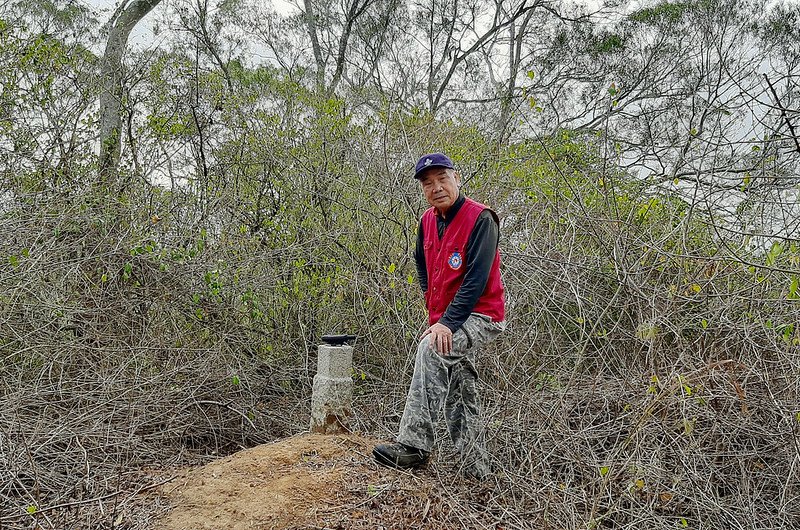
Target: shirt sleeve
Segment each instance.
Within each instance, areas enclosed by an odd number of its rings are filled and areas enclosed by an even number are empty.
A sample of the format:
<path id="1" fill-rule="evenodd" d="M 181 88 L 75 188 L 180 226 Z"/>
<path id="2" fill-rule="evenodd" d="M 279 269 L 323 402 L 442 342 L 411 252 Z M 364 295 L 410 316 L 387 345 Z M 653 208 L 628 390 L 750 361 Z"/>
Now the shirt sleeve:
<path id="1" fill-rule="evenodd" d="M 422 222 L 420 222 L 417 233 L 416 245 L 415 246 L 414 256 L 418 279 L 421 288 L 424 294 L 426 292 L 428 287 L 427 282 L 427 270 L 424 252 L 424 239 Z"/>
<path id="2" fill-rule="evenodd" d="M 499 226 L 492 212 L 487 209 L 480 214 L 469 238 L 466 249 L 466 270 L 464 279 L 461 286 L 439 322 L 455 333 L 469 316 L 478 300 L 485 290 L 499 243 Z"/>

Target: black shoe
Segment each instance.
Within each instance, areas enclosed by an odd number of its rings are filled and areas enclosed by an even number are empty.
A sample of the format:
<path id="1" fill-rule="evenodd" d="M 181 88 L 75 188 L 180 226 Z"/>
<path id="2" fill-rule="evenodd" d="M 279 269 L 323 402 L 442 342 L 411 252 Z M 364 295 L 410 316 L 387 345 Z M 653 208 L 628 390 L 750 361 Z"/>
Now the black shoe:
<path id="1" fill-rule="evenodd" d="M 373 450 L 373 455 L 377 463 L 389 467 L 399 469 L 408 469 L 418 467 L 426 463 L 428 459 L 429 453 L 400 443 L 393 444 L 384 444 L 376 446 Z"/>

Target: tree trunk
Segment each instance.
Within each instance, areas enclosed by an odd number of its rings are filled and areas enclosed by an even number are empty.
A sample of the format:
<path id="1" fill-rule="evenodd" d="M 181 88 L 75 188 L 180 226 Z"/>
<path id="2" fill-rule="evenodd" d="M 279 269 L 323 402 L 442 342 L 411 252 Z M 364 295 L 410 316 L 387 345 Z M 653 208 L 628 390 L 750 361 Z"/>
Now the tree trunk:
<path id="1" fill-rule="evenodd" d="M 107 44 L 101 62 L 101 75 L 102 89 L 100 95 L 100 127 L 99 140 L 100 146 L 99 173 L 101 181 L 108 183 L 118 166 L 121 148 L 121 117 L 123 90 L 123 67 L 122 60 L 130 33 L 137 23 L 162 0 L 134 0 L 129 3 L 123 1 L 109 22 L 110 28 Z"/>
<path id="2" fill-rule="evenodd" d="M 305 14 L 305 20 L 307 27 L 317 68 L 316 71 L 316 83 L 317 89 L 321 91 L 324 87 L 325 69 L 325 61 L 322 56 L 321 47 L 319 41 L 314 8 L 312 0 L 304 0 Z"/>

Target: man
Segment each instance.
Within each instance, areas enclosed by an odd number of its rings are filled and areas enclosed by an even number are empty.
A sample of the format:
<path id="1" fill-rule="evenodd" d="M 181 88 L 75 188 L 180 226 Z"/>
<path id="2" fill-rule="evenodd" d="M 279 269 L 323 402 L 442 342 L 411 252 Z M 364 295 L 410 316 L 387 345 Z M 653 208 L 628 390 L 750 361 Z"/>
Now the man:
<path id="1" fill-rule="evenodd" d="M 402 469 L 418 467 L 426 462 L 434 444 L 434 429 L 443 408 L 450 437 L 463 459 L 463 471 L 469 476 L 482 479 L 490 472 L 489 459 L 484 446 L 483 431 L 480 425 L 476 357 L 482 346 L 494 339 L 505 328 L 504 289 L 500 276 L 499 223 L 496 214 L 485 206 L 465 197 L 460 191 L 461 179 L 450 158 L 439 152 L 421 157 L 415 167 L 415 178 L 419 180 L 424 196 L 431 207 L 424 213 L 420 222 L 414 257 L 429 316 L 429 326 L 422 335 L 416 354 L 414 370 L 396 443 L 376 446 L 373 451 L 376 461 L 382 465 Z"/>

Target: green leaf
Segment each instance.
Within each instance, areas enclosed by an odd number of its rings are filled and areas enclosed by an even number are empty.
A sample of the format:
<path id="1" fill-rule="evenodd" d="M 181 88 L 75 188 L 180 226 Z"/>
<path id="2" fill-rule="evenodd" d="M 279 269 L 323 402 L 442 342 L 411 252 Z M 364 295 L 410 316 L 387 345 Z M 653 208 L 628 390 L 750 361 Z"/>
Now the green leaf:
<path id="1" fill-rule="evenodd" d="M 131 277 L 132 271 L 132 265 L 130 262 L 126 262 L 123 268 L 123 279 L 127 280 Z"/>
<path id="2" fill-rule="evenodd" d="M 774 242 L 771 247 L 767 254 L 765 265 L 770 266 L 774 264 L 778 256 L 782 254 L 784 249 L 780 242 Z"/>
<path id="3" fill-rule="evenodd" d="M 19 259 L 16 255 L 12 255 L 8 257 L 8 261 L 11 266 L 15 268 L 19 265 Z"/>
<path id="4" fill-rule="evenodd" d="M 233 375 L 231 379 L 231 381 L 234 386 L 238 386 L 240 383 L 240 378 L 237 376 L 239 375 Z"/>
<path id="5" fill-rule="evenodd" d="M 29 514 L 33 515 L 34 514 L 38 511 L 36 506 L 34 505 L 28 505 L 26 508 L 26 512 Z"/>
<path id="6" fill-rule="evenodd" d="M 601 476 L 605 476 L 608 474 L 609 470 L 609 466 L 601 466 L 599 470 Z"/>
<path id="7" fill-rule="evenodd" d="M 650 379 L 651 384 L 649 386 L 647 390 L 648 395 L 649 394 L 654 394 L 654 395 L 658 393 L 658 389 L 659 379 L 657 375 L 652 375 Z"/>
<path id="8" fill-rule="evenodd" d="M 800 289 L 800 276 L 795 276 L 792 281 L 790 285 L 788 294 L 786 299 L 799 299 L 800 297 L 798 293 L 798 289 Z"/>
<path id="9" fill-rule="evenodd" d="M 394 273 L 396 269 L 396 265 L 393 263 L 391 263 L 388 268 L 388 272 L 391 274 L 393 274 Z"/>

